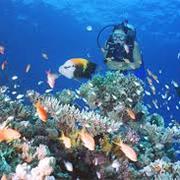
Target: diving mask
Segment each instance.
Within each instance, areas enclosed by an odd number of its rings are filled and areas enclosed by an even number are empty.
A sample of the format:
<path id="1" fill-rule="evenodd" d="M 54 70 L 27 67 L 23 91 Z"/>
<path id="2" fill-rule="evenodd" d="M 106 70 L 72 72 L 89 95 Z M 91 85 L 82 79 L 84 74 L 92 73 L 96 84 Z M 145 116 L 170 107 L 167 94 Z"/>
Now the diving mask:
<path id="1" fill-rule="evenodd" d="M 121 43 L 125 41 L 126 39 L 126 34 L 121 30 L 115 30 L 112 37 L 115 44 L 116 43 Z"/>

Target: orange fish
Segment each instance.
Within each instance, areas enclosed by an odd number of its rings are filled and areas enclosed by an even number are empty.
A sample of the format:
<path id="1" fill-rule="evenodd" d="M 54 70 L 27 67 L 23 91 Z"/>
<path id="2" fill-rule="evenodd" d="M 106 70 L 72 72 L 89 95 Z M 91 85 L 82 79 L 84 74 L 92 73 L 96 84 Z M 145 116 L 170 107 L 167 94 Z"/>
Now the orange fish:
<path id="1" fill-rule="evenodd" d="M 136 120 L 136 115 L 132 110 L 128 108 L 127 110 L 126 108 L 126 112 L 127 112 L 129 117 L 133 120 Z"/>
<path id="2" fill-rule="evenodd" d="M 121 151 L 125 154 L 126 157 L 132 161 L 136 162 L 137 160 L 137 155 L 133 148 L 132 149 L 129 145 L 125 144 L 121 141 L 119 142 L 121 143 L 114 143 L 119 146 Z"/>
<path id="3" fill-rule="evenodd" d="M 31 66 L 29 63 L 26 67 L 25 71 L 27 74 L 30 70 Z"/>
<path id="4" fill-rule="evenodd" d="M 7 61 L 6 59 L 5 62 L 4 60 L 1 66 L 1 69 L 4 70 L 8 62 Z"/>
<path id="5" fill-rule="evenodd" d="M 0 46 L 0 54 L 3 55 L 5 50 L 6 49 L 2 46 Z"/>
<path id="6" fill-rule="evenodd" d="M 71 139 L 69 137 L 65 136 L 63 132 L 62 133 L 62 134 L 60 138 L 59 139 L 63 141 L 63 145 L 64 144 L 66 148 L 71 148 Z"/>
<path id="7" fill-rule="evenodd" d="M 3 176 L 2 175 L 1 180 L 7 180 L 7 177 L 4 173 Z"/>
<path id="8" fill-rule="evenodd" d="M 13 129 L 9 128 L 3 128 L 5 129 L 1 129 L 0 132 L 0 142 L 4 141 L 9 142 L 13 141 L 11 140 L 19 139 L 21 136 L 21 134 L 17 131 Z"/>
<path id="9" fill-rule="evenodd" d="M 47 112 L 41 104 L 39 100 L 35 103 L 34 107 L 35 105 L 36 109 L 36 110 L 39 117 L 43 122 L 46 122 L 48 118 L 48 116 Z"/>
<path id="10" fill-rule="evenodd" d="M 81 141 L 82 141 L 84 146 L 90 150 L 92 151 L 95 150 L 95 141 L 91 134 L 90 135 L 87 131 L 86 133 L 84 127 L 79 133 Z"/>

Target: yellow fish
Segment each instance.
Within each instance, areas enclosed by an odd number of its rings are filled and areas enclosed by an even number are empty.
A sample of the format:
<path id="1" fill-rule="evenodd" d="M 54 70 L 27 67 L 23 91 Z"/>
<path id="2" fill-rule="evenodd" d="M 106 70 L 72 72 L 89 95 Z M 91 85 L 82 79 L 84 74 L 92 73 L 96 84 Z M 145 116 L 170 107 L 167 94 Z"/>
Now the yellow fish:
<path id="1" fill-rule="evenodd" d="M 7 180 L 7 177 L 4 173 L 3 176 L 2 175 L 1 180 Z"/>
<path id="2" fill-rule="evenodd" d="M 127 108 L 126 111 L 128 115 L 132 120 L 136 120 L 136 114 L 129 108 Z"/>
<path id="3" fill-rule="evenodd" d="M 83 71 L 85 71 L 87 67 L 88 61 L 88 60 L 81 58 L 74 58 L 70 60 L 76 65 L 82 65 L 83 67 Z"/>
<path id="4" fill-rule="evenodd" d="M 95 150 L 95 141 L 91 134 L 90 134 L 87 132 L 86 132 L 84 128 L 79 132 L 79 133 L 81 141 L 82 141 L 84 146 L 90 150 L 92 151 Z"/>
<path id="5" fill-rule="evenodd" d="M 60 138 L 59 139 L 63 141 L 63 145 L 64 144 L 66 148 L 71 148 L 72 144 L 71 146 L 71 139 L 63 134 L 65 133 L 63 131 L 62 134 Z"/>
<path id="6" fill-rule="evenodd" d="M 120 150 L 124 153 L 126 157 L 132 161 L 136 162 L 137 160 L 137 154 L 134 150 L 134 149 L 129 146 L 130 145 L 125 144 L 121 141 L 118 143 L 115 142 L 113 143 L 120 147 Z"/>
<path id="7" fill-rule="evenodd" d="M 68 60 L 65 63 L 59 67 L 59 73 L 64 76 L 70 79 L 71 79 L 75 78 L 73 79 L 86 78 L 90 78 L 93 73 L 95 72 L 96 68 L 96 64 L 87 60 L 88 59 L 78 58 L 73 58 Z"/>
<path id="8" fill-rule="evenodd" d="M 19 139 L 21 136 L 21 134 L 17 131 L 13 129 L 9 128 L 3 128 L 5 129 L 1 129 L 0 132 L 0 142 L 4 141 L 9 142 L 13 141 L 11 140 Z"/>

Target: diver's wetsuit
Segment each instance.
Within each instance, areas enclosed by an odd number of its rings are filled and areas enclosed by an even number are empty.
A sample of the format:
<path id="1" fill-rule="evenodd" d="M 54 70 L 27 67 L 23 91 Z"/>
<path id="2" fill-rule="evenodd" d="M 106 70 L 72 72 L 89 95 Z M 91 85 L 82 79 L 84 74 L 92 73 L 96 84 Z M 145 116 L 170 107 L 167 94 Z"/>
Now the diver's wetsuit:
<path id="1" fill-rule="evenodd" d="M 130 46 L 128 46 L 130 51 L 128 52 L 130 53 L 126 53 L 126 52 L 123 46 L 118 43 L 119 44 L 115 44 L 111 42 L 107 42 L 108 47 L 107 51 L 106 58 L 114 58 L 111 60 L 116 61 L 120 62 L 124 60 L 122 59 L 130 59 L 128 60 L 132 61 L 132 57 L 133 47 L 132 44 L 130 48 Z"/>
<path id="2" fill-rule="evenodd" d="M 106 59 L 110 58 L 114 61 L 120 62 L 124 60 L 122 59 L 127 59 L 131 62 L 133 62 L 133 54 L 134 42 L 136 34 L 137 33 L 133 30 L 123 25 L 123 23 L 114 27 L 113 32 L 117 29 L 122 29 L 125 33 L 127 37 L 124 43 L 128 46 L 129 50 L 129 53 L 126 52 L 124 46 L 119 43 L 114 43 L 112 35 L 109 38 L 106 44 L 106 48 L 105 49 L 107 52 L 105 56 L 105 64 L 107 61 Z"/>

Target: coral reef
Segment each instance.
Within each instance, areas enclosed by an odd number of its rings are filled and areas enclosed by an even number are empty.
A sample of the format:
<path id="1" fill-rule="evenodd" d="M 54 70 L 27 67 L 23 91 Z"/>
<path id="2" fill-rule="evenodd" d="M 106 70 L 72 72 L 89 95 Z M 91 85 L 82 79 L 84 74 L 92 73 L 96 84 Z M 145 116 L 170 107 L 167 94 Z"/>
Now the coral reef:
<path id="1" fill-rule="evenodd" d="M 4 93 L 4 87 L 0 88 L 0 177 L 3 175 L 10 179 L 17 180 L 25 180 L 32 179 L 36 180 L 73 179 L 116 179 L 120 180 L 137 179 L 180 179 L 180 162 L 176 160 L 177 149 L 174 147 L 179 145 L 180 133 L 180 127 L 178 123 L 174 123 L 171 127 L 165 127 L 164 118 L 155 113 L 150 115 L 145 104 L 143 104 L 143 94 L 144 96 L 143 83 L 138 78 L 133 75 L 123 75 L 118 72 L 108 72 L 105 76 L 97 75 L 81 86 L 78 90 L 72 91 L 67 89 L 53 95 L 47 94 L 40 94 L 33 90 L 29 90 L 26 95 L 30 100 L 32 106 L 21 103 L 17 101 L 13 101 Z M 9 141 L 8 134 L 2 134 L 8 131 L 2 131 L 8 127 L 21 134 L 20 138 Z M 43 113 L 46 112 L 48 117 L 47 121 L 43 121 L 38 113 Z M 80 99 L 85 102 L 88 109 L 80 104 L 75 103 L 76 99 Z M 32 105 L 39 101 L 41 110 L 37 110 L 38 107 Z"/>

